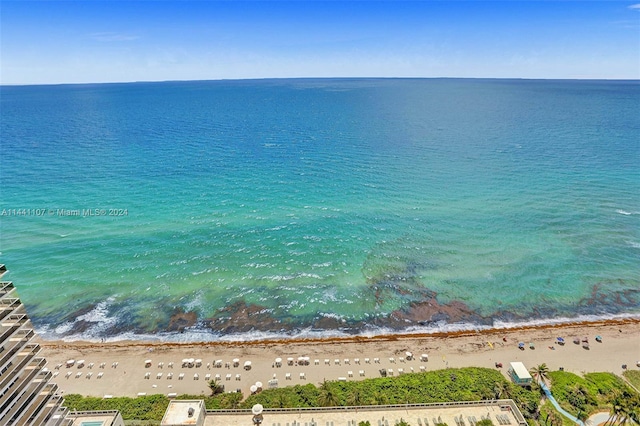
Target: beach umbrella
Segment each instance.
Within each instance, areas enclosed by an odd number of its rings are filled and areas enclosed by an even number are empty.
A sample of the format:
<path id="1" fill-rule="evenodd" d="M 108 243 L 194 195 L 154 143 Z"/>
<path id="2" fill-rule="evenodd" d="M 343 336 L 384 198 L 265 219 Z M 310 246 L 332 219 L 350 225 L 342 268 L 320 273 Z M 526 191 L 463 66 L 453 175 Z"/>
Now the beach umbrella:
<path id="1" fill-rule="evenodd" d="M 411 352 L 407 351 L 405 354 L 407 359 L 411 359 L 413 355 L 412 354 Z"/>
<path id="2" fill-rule="evenodd" d="M 252 408 L 252 414 L 257 416 L 258 415 L 262 414 L 263 410 L 263 406 L 260 404 L 255 404 Z"/>
<path id="3" fill-rule="evenodd" d="M 596 341 L 598 342 L 602 342 L 602 337 L 599 335 L 598 334 L 595 338 Z"/>
<path id="4" fill-rule="evenodd" d="M 259 389 L 263 387 L 263 386 L 262 382 L 259 381 L 255 383 L 255 386 Z"/>
<path id="5" fill-rule="evenodd" d="M 580 343 L 580 339 L 577 337 L 576 336 L 573 340 L 573 341 L 575 344 L 579 344 Z"/>
<path id="6" fill-rule="evenodd" d="M 560 343 L 564 343 L 565 342 L 564 338 L 560 337 L 557 337 L 557 341 Z"/>
<path id="7" fill-rule="evenodd" d="M 234 358 L 233 361 L 233 363 L 239 363 L 239 359 L 238 358 Z"/>
<path id="8" fill-rule="evenodd" d="M 520 342 L 519 341 L 518 346 L 520 349 L 524 349 L 525 344 L 524 342 Z"/>
<path id="9" fill-rule="evenodd" d="M 75 360 L 73 359 L 71 359 L 66 362 L 67 366 L 72 366 L 75 362 Z"/>
<path id="10" fill-rule="evenodd" d="M 200 359 L 196 359 L 195 362 L 197 364 L 201 364 L 202 362 L 202 360 Z"/>
<path id="11" fill-rule="evenodd" d="M 257 390 L 257 386 L 255 385 L 251 385 L 250 388 L 251 393 L 255 393 Z"/>
<path id="12" fill-rule="evenodd" d="M 424 361 L 428 360 L 428 354 L 422 354 L 421 356 L 421 360 Z"/>
<path id="13" fill-rule="evenodd" d="M 84 365 L 85 361 L 86 360 L 79 360 L 77 363 L 79 367 L 83 365 Z"/>

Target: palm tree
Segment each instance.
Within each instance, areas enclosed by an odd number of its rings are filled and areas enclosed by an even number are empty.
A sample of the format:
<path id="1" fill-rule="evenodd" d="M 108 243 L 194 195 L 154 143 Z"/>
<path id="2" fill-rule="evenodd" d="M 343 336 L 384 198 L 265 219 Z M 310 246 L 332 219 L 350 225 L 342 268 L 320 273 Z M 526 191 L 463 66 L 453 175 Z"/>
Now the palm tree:
<path id="1" fill-rule="evenodd" d="M 354 387 L 351 391 L 349 395 L 347 400 L 347 404 L 353 406 L 360 406 L 364 404 L 364 401 L 362 392 L 359 387 Z"/>
<path id="2" fill-rule="evenodd" d="M 494 386 L 494 391 L 495 399 L 499 399 L 505 394 L 506 390 L 506 386 L 505 382 L 500 381 L 502 382 L 496 382 Z"/>
<path id="3" fill-rule="evenodd" d="M 388 402 L 388 398 L 386 394 L 382 392 L 378 391 L 376 391 L 373 395 L 373 397 L 375 405 L 386 405 Z"/>
<path id="4" fill-rule="evenodd" d="M 318 402 L 319 405 L 325 407 L 336 406 L 340 405 L 340 400 L 337 393 L 330 384 L 325 379 L 319 389 Z"/>
<path id="5" fill-rule="evenodd" d="M 546 384 L 546 382 L 548 379 L 549 368 L 546 365 L 546 363 L 542 363 L 536 367 L 532 368 L 530 372 L 533 377 L 539 382 L 541 381 Z"/>
<path id="6" fill-rule="evenodd" d="M 219 394 L 224 392 L 224 386 L 220 384 L 216 381 L 212 380 L 208 382 L 208 385 L 211 390 L 213 396 L 214 395 Z"/>
<path id="7" fill-rule="evenodd" d="M 625 390 L 626 391 L 615 391 L 610 397 L 608 401 L 611 403 L 610 417 L 605 423 L 605 425 L 623 424 L 630 421 L 637 423 L 640 412 L 640 396 L 631 393 Z"/>
<path id="8" fill-rule="evenodd" d="M 562 425 L 563 421 L 559 414 L 554 410 L 549 412 L 547 418 L 546 422 L 551 426 L 558 426 Z"/>
<path id="9" fill-rule="evenodd" d="M 274 399 L 274 403 L 277 408 L 286 408 L 290 407 L 290 404 L 288 396 L 285 392 L 280 392 L 275 395 Z"/>
<path id="10" fill-rule="evenodd" d="M 569 403 L 580 411 L 587 405 L 588 392 L 582 384 L 576 383 L 568 389 L 567 399 Z"/>

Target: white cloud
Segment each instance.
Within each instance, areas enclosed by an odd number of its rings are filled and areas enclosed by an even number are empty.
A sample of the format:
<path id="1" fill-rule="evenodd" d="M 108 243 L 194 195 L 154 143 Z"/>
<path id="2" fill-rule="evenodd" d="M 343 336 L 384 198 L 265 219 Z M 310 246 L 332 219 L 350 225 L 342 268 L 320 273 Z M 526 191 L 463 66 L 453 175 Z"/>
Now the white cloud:
<path id="1" fill-rule="evenodd" d="M 640 11 L 640 3 L 636 4 L 635 4 L 628 6 L 629 9 L 636 10 Z"/>
<path id="2" fill-rule="evenodd" d="M 106 42 L 115 42 L 132 41 L 137 39 L 140 37 L 136 36 L 130 35 L 111 32 L 100 32 L 102 33 L 96 33 L 90 34 L 91 38 L 97 41 Z"/>

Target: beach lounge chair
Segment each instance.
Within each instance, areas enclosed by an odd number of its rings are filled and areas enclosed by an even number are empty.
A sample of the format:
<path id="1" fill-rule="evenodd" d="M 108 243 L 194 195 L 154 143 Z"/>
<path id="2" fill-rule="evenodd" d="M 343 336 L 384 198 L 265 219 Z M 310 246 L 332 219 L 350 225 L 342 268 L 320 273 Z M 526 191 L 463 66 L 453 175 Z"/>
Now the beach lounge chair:
<path id="1" fill-rule="evenodd" d="M 359 358 L 355 358 L 354 361 L 355 364 L 360 364 L 360 360 Z"/>
<path id="2" fill-rule="evenodd" d="M 291 373 L 286 373 L 285 376 L 285 380 L 291 380 Z"/>
<path id="3" fill-rule="evenodd" d="M 199 376 L 198 373 L 194 373 L 193 379 L 195 380 L 199 380 Z"/>
<path id="4" fill-rule="evenodd" d="M 214 377 L 214 380 L 219 381 L 221 380 L 221 378 L 220 374 L 216 374 Z"/>
<path id="5" fill-rule="evenodd" d="M 340 365 L 340 359 L 335 359 L 334 362 L 336 365 Z"/>
<path id="6" fill-rule="evenodd" d="M 300 375 L 300 379 L 304 379 L 302 380 L 306 379 L 305 373 L 303 372 L 301 372 Z"/>
<path id="7" fill-rule="evenodd" d="M 345 365 L 350 364 L 350 360 L 346 358 L 345 357 L 344 362 Z"/>
<path id="8" fill-rule="evenodd" d="M 209 373 L 205 375 L 205 379 L 206 381 L 210 381 L 211 377 L 211 374 Z"/>
<path id="9" fill-rule="evenodd" d="M 89 363 L 87 367 L 90 369 L 92 369 L 94 365 L 94 363 L 92 362 L 90 363 Z"/>
<path id="10" fill-rule="evenodd" d="M 327 366 L 328 365 L 330 364 L 330 360 L 329 359 L 325 359 L 324 362 Z"/>
<path id="11" fill-rule="evenodd" d="M 362 377 L 366 376 L 365 375 L 365 371 L 363 370 L 359 370 L 359 375 Z"/>
<path id="12" fill-rule="evenodd" d="M 82 371 L 81 373 L 80 371 L 76 373 L 75 377 L 76 379 L 80 377 L 82 375 Z"/>
<path id="13" fill-rule="evenodd" d="M 58 376 L 59 372 L 57 371 L 53 373 L 52 377 L 54 378 Z"/>
<path id="14" fill-rule="evenodd" d="M 65 379 L 66 378 L 68 379 L 72 374 L 71 372 L 67 372 L 65 375 Z"/>
<path id="15" fill-rule="evenodd" d="M 167 376 L 167 380 L 171 380 L 173 376 L 173 373 L 168 373 Z"/>
<path id="16" fill-rule="evenodd" d="M 99 372 L 97 375 L 97 379 L 101 379 L 102 378 L 104 374 L 103 372 Z"/>
<path id="17" fill-rule="evenodd" d="M 348 371 L 348 377 L 353 377 L 353 371 Z"/>
<path id="18" fill-rule="evenodd" d="M 225 380 L 230 381 L 231 379 L 231 374 L 226 374 L 225 379 Z"/>
<path id="19" fill-rule="evenodd" d="M 99 368 L 104 369 L 106 365 L 106 364 L 105 362 L 101 362 L 99 366 Z"/>
<path id="20" fill-rule="evenodd" d="M 419 367 L 421 372 L 424 372 L 426 370 L 425 367 L 426 366 L 421 366 Z"/>
<path id="21" fill-rule="evenodd" d="M 391 357 L 389 359 L 390 364 L 391 363 L 395 363 L 395 358 Z"/>
<path id="22" fill-rule="evenodd" d="M 184 373 L 180 373 L 178 377 L 178 380 L 183 380 L 185 375 Z"/>
<path id="23" fill-rule="evenodd" d="M 370 362 L 370 358 L 365 358 L 364 361 L 365 359 L 365 363 L 369 364 Z"/>
<path id="24" fill-rule="evenodd" d="M 92 372 L 88 372 L 85 377 L 87 378 L 85 379 L 89 379 L 91 378 L 93 373 Z"/>
<path id="25" fill-rule="evenodd" d="M 235 380 L 238 381 L 242 380 L 241 379 L 241 375 L 240 374 L 236 374 L 235 376 Z"/>
<path id="26" fill-rule="evenodd" d="M 378 358 L 374 358 L 374 363 L 380 363 L 380 359 Z"/>
<path id="27" fill-rule="evenodd" d="M 145 379 L 150 379 L 150 374 L 151 374 L 150 372 L 146 372 L 144 376 Z"/>
<path id="28" fill-rule="evenodd" d="M 158 374 L 157 372 L 156 379 L 161 379 L 163 375 L 163 373 L 159 372 Z"/>
<path id="29" fill-rule="evenodd" d="M 403 368 L 399 368 L 397 369 L 398 375 L 404 374 L 404 370 Z"/>
<path id="30" fill-rule="evenodd" d="M 387 374 L 391 376 L 395 375 L 394 374 L 394 370 L 392 369 L 387 369 Z"/>
<path id="31" fill-rule="evenodd" d="M 158 368 L 161 369 L 164 367 L 164 362 L 159 362 L 158 364 Z"/>
<path id="32" fill-rule="evenodd" d="M 319 359 L 315 359 L 314 361 L 314 365 L 319 365 Z"/>

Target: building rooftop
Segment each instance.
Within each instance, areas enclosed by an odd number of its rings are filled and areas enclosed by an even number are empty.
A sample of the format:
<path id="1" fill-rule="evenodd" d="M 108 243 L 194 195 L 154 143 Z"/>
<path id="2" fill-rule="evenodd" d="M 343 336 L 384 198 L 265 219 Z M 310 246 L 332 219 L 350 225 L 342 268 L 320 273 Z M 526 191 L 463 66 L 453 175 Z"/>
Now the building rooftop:
<path id="1" fill-rule="evenodd" d="M 118 411 L 114 410 L 108 410 L 106 411 L 94 411 L 72 412 L 67 415 L 67 420 L 71 420 L 70 426 L 119 426 L 124 424 Z"/>
<path id="2" fill-rule="evenodd" d="M 199 425 L 203 424 L 204 417 L 206 412 L 203 400 L 171 400 L 161 423 L 162 426 L 166 426 Z"/>
<path id="3" fill-rule="evenodd" d="M 343 426 L 347 424 L 357 424 L 362 421 L 369 421 L 371 425 L 394 425 L 402 419 L 412 425 L 433 426 L 437 423 L 445 423 L 451 426 L 473 426 L 481 420 L 489 418 L 495 425 L 526 426 L 526 422 L 520 411 L 512 400 L 493 400 L 485 401 L 398 405 L 390 406 L 335 407 L 300 409 L 264 409 L 262 426 L 308 425 L 319 426 Z M 217 411 L 208 411 L 204 426 L 244 426 L 252 424 L 252 415 L 251 410 L 221 410 Z"/>
<path id="4" fill-rule="evenodd" d="M 521 379 L 530 379 L 532 378 L 527 369 L 522 362 L 512 362 L 510 363 L 512 371 Z"/>

